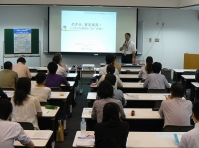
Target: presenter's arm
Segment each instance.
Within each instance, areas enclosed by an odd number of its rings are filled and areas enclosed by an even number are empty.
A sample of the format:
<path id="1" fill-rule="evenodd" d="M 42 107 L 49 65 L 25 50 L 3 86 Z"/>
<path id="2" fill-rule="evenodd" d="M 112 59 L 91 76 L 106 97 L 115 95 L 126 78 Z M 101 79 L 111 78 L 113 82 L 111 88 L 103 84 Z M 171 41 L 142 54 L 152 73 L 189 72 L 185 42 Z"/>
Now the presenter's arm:
<path id="1" fill-rule="evenodd" d="M 132 63 L 135 63 L 135 52 L 133 52 L 132 55 Z"/>
<path id="2" fill-rule="evenodd" d="M 121 48 L 120 46 L 120 51 L 122 51 L 124 47 L 125 45 L 126 47 L 126 43 L 125 42 Z"/>

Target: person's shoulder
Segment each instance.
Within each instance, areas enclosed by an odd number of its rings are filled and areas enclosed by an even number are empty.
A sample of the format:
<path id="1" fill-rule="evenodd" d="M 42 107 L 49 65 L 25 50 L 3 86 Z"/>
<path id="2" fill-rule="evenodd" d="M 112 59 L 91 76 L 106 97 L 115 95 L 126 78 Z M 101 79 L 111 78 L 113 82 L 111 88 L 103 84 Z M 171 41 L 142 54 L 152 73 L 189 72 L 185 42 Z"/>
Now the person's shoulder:
<path id="1" fill-rule="evenodd" d="M 42 87 L 43 89 L 47 91 L 51 91 L 52 90 L 48 87 Z"/>

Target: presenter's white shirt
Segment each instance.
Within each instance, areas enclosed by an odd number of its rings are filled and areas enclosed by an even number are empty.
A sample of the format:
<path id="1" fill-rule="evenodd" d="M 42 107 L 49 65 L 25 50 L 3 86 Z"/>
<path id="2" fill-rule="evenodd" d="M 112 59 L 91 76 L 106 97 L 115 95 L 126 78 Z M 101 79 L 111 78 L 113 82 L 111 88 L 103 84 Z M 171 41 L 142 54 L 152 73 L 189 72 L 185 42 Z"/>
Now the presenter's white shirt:
<path id="1" fill-rule="evenodd" d="M 123 49 L 124 55 L 126 52 L 126 56 L 128 54 L 132 54 L 132 53 L 137 51 L 135 45 L 133 41 L 130 40 L 126 43 L 127 45 L 123 47 Z"/>
<path id="2" fill-rule="evenodd" d="M 56 74 L 61 75 L 64 77 L 67 77 L 67 73 L 64 67 L 63 67 L 58 64 L 57 63 L 58 67 L 58 70 L 57 68 Z"/>

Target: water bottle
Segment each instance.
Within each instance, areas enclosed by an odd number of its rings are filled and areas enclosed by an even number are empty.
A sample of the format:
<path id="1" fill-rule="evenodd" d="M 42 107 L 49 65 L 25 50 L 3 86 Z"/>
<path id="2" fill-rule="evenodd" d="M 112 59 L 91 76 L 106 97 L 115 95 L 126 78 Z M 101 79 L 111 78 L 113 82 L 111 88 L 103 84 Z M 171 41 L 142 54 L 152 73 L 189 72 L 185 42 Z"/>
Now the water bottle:
<path id="1" fill-rule="evenodd" d="M 86 123 L 84 118 L 82 118 L 82 120 L 80 124 L 81 133 L 81 137 L 86 137 Z"/>

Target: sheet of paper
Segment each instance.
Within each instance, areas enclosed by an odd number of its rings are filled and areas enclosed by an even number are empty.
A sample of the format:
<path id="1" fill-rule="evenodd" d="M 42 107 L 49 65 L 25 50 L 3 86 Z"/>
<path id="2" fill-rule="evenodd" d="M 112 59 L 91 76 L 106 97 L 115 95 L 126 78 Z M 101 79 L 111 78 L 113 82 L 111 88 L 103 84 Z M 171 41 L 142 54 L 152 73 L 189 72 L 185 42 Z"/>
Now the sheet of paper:
<path id="1" fill-rule="evenodd" d="M 51 97 L 56 97 L 60 96 L 60 93 L 51 93 Z"/>
<path id="2" fill-rule="evenodd" d="M 93 147 L 95 142 L 95 138 L 93 137 L 78 137 L 77 142 L 77 146 L 84 146 Z"/>
<path id="3" fill-rule="evenodd" d="M 43 112 L 43 116 L 44 114 L 45 116 L 50 114 L 52 111 L 53 110 L 44 110 Z"/>
<path id="4" fill-rule="evenodd" d="M 30 135 L 29 135 L 31 139 L 49 139 L 51 134 L 51 131 L 45 130 L 47 131 L 41 131 L 37 130 L 35 131 Z"/>
<path id="5" fill-rule="evenodd" d="M 13 96 L 14 94 L 14 92 L 4 92 L 8 95 L 6 96 Z"/>
<path id="6" fill-rule="evenodd" d="M 84 114 L 91 114 L 92 112 L 92 108 L 84 108 L 83 113 Z"/>
<path id="7" fill-rule="evenodd" d="M 163 96 L 157 95 L 150 95 L 151 98 L 157 99 L 162 97 Z"/>
<path id="8" fill-rule="evenodd" d="M 130 97 L 132 99 L 139 99 L 139 95 L 131 95 L 126 93 L 127 97 Z"/>

